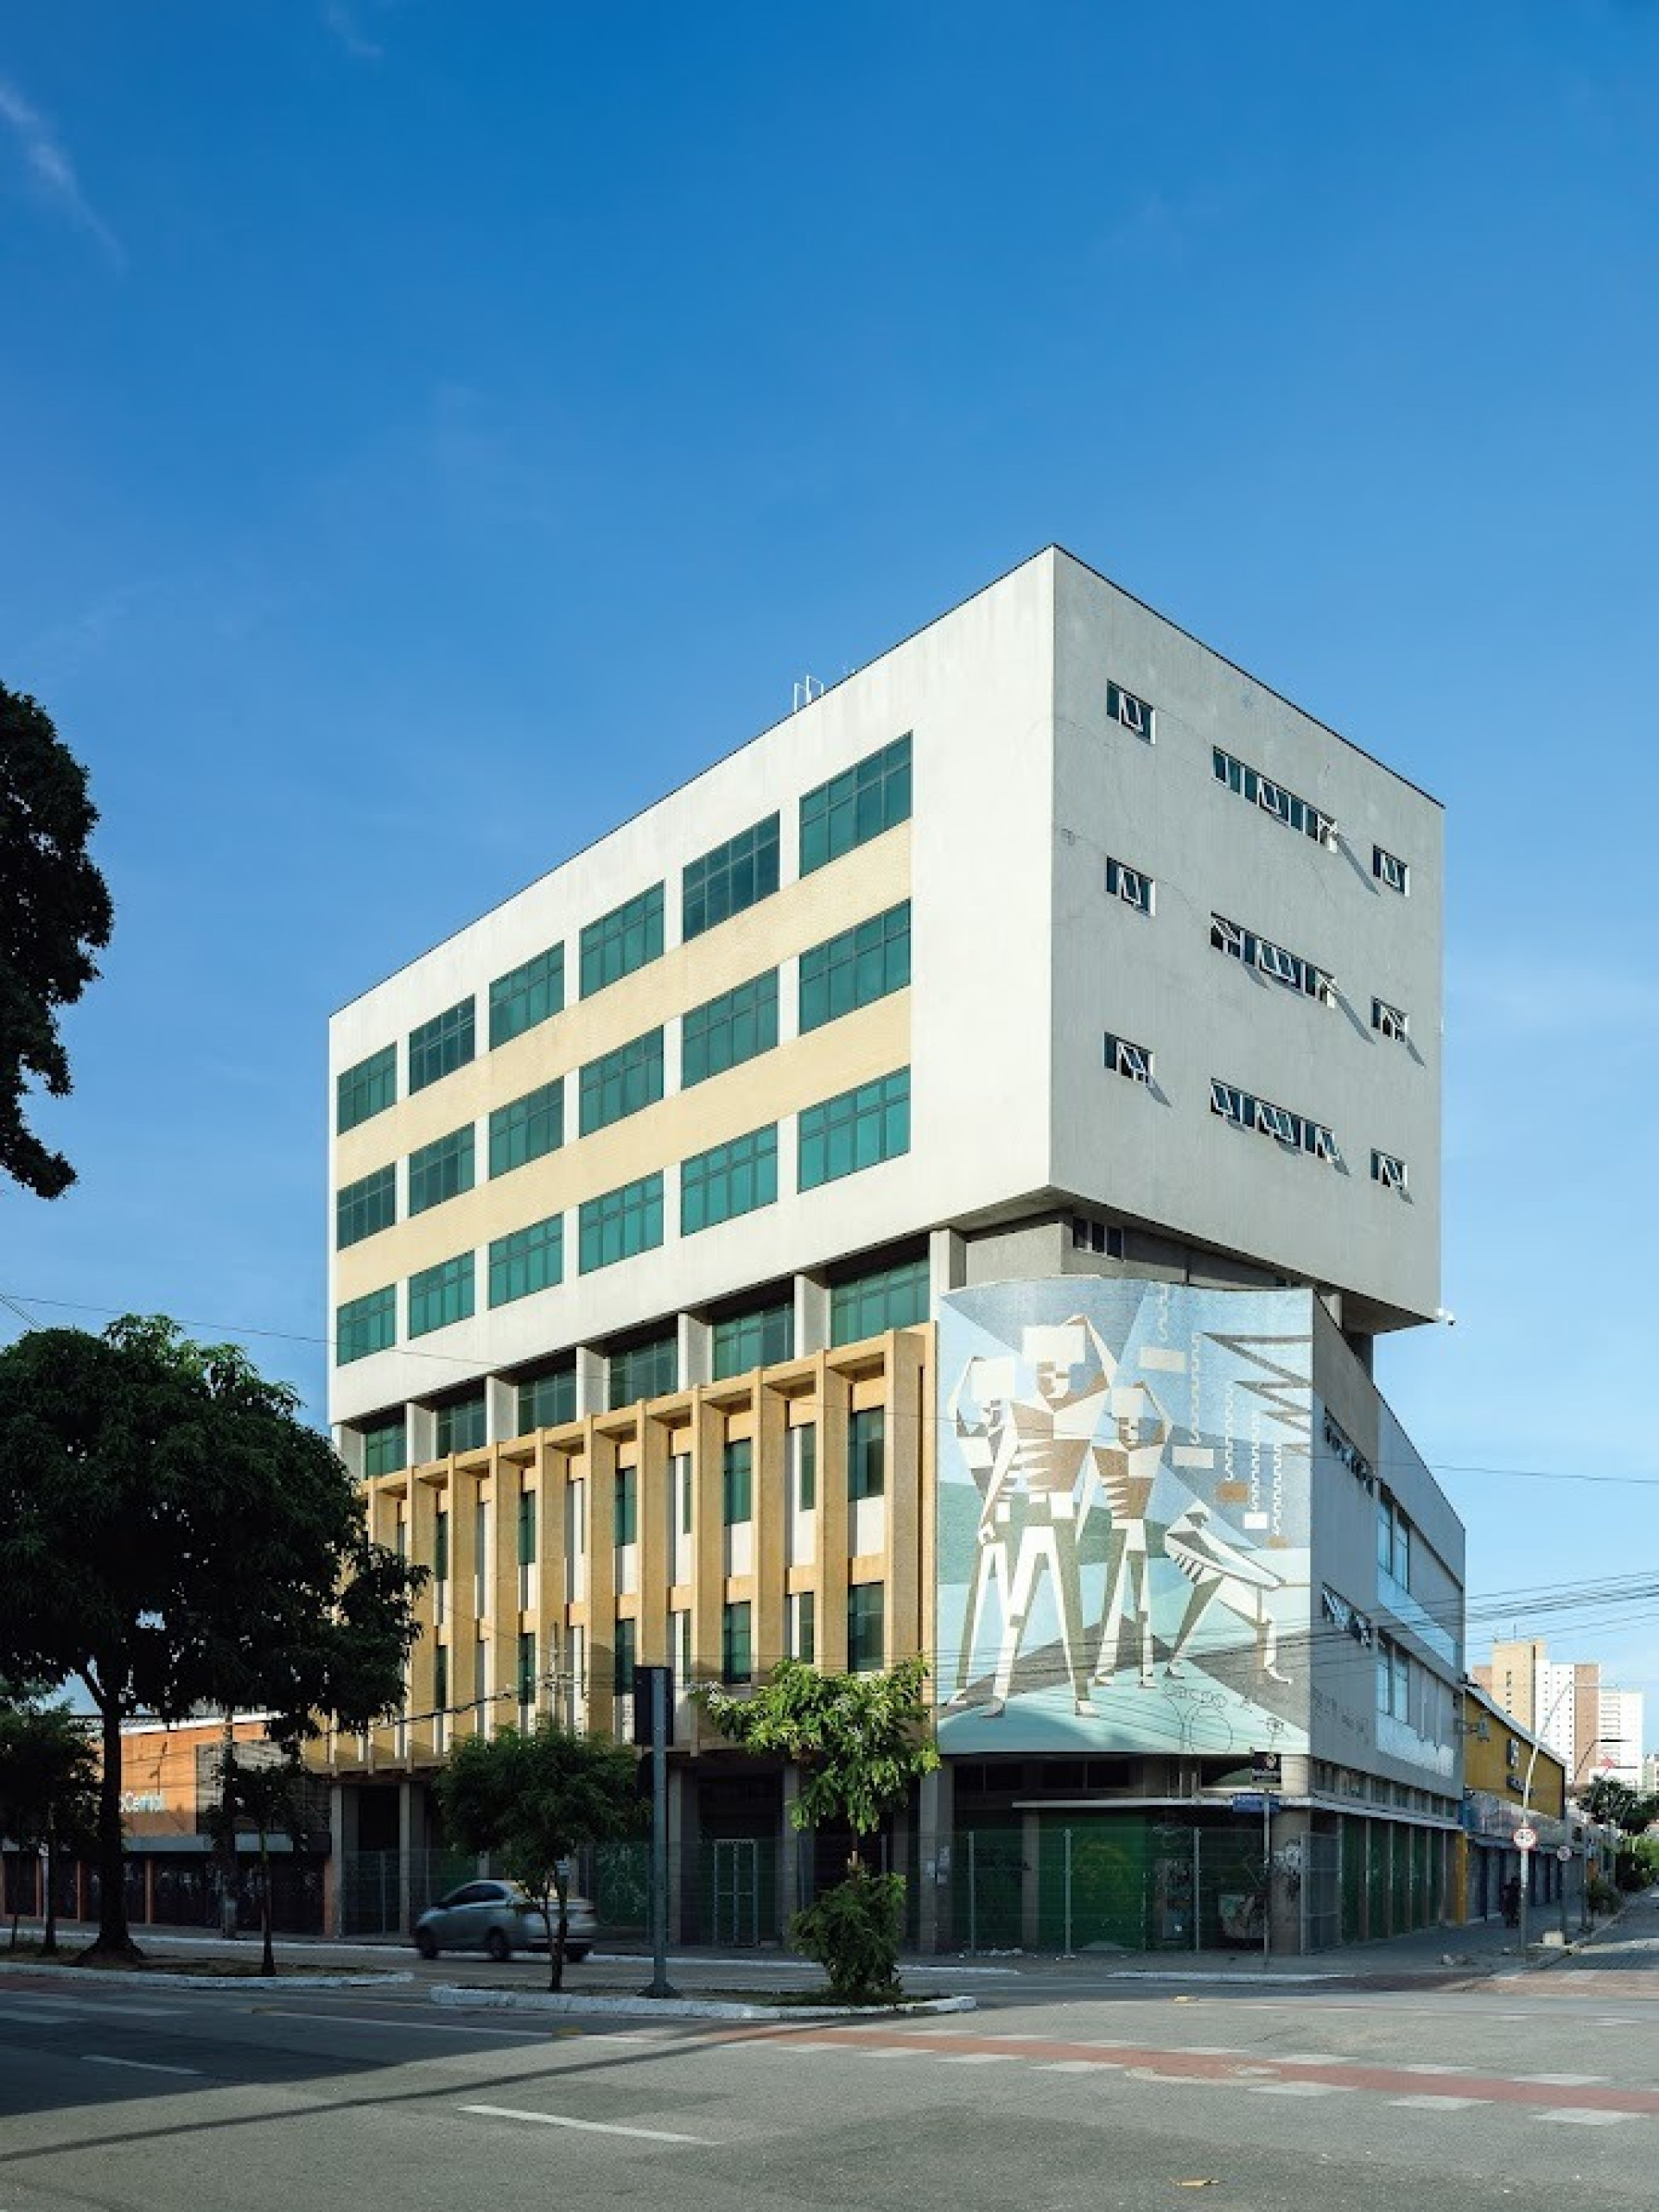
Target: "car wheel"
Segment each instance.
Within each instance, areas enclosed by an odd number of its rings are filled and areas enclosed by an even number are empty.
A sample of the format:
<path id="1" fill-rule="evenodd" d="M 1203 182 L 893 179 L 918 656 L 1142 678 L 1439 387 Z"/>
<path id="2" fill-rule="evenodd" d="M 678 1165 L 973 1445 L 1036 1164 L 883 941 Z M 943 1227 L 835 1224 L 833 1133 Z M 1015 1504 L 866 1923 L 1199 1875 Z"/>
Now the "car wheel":
<path id="1" fill-rule="evenodd" d="M 486 1939 L 486 1950 L 491 1959 L 499 1963 L 509 1961 L 512 1952 L 511 1943 L 505 1931 L 497 1927 L 490 1930 Z"/>
<path id="2" fill-rule="evenodd" d="M 588 1955 L 590 1946 L 586 1942 L 567 1943 L 565 1955 L 567 1961 L 575 1963 L 581 1963 Z"/>
<path id="3" fill-rule="evenodd" d="M 414 1941 L 418 1955 L 424 1960 L 433 1960 L 438 1955 L 439 1947 L 429 1929 L 421 1929 L 416 1932 Z"/>

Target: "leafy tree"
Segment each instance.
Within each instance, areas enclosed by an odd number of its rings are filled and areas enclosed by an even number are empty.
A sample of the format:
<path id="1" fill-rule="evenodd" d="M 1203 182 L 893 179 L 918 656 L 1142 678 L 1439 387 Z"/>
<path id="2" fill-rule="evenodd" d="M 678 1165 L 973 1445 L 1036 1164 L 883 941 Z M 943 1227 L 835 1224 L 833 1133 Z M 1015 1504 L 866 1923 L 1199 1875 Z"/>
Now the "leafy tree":
<path id="1" fill-rule="evenodd" d="M 466 1738 L 454 1747 L 435 1783 L 441 1819 L 448 1839 L 460 1850 L 493 1856 L 507 1878 L 518 1882 L 537 1906 L 549 1935 L 550 1989 L 561 1989 L 568 1933 L 569 1864 L 578 1849 L 639 1832 L 646 1813 L 637 1790 L 638 1759 L 630 1749 L 602 1738 L 574 1734 L 544 1716 L 530 1732 L 509 1729 Z"/>
<path id="2" fill-rule="evenodd" d="M 22 1702 L 0 1706 L 0 1834 L 7 1834 L 21 1851 L 42 1853 L 45 1893 L 41 1948 L 49 1954 L 56 1951 L 54 1876 L 59 1852 L 84 1849 L 95 1831 L 99 1767 L 84 1721 L 65 1707 Z M 16 1947 L 19 1910 L 15 1897 L 10 1945 Z"/>
<path id="3" fill-rule="evenodd" d="M 69 1061 L 58 1030 L 58 1010 L 76 1001 L 99 972 L 92 956 L 109 943 L 114 917 L 107 886 L 86 847 L 99 817 L 88 797 L 86 774 L 59 739 L 51 720 L 32 698 L 0 685 L 0 1173 L 46 1199 L 60 1196 L 76 1179 L 67 1158 L 47 1148 L 28 1127 L 23 1109 L 28 1084 L 36 1079 L 55 1097 L 72 1090 Z"/>
<path id="4" fill-rule="evenodd" d="M 1581 1796 L 1581 1809 L 1594 1820 L 1612 1823 L 1630 1835 L 1641 1835 L 1659 1815 L 1659 1796 L 1643 1794 L 1614 1777 L 1603 1776 L 1592 1782 Z"/>
<path id="5" fill-rule="evenodd" d="M 897 1960 L 902 1917 L 902 1879 L 871 1874 L 862 1862 L 861 1847 L 907 1799 L 912 1782 L 938 1764 L 938 1751 L 925 1732 L 927 1714 L 920 1698 L 928 1668 L 915 1657 L 881 1675 L 824 1675 L 802 1661 L 781 1661 L 765 1684 L 742 1696 L 708 1685 L 694 1693 L 721 1733 L 752 1753 L 789 1758 L 801 1769 L 801 1787 L 791 1816 L 797 1829 L 842 1828 L 854 1838 L 845 1880 L 795 1917 L 791 1932 L 801 1948 L 823 1965 L 835 1994 L 854 2003 L 888 1999 L 898 1993 Z"/>
<path id="6" fill-rule="evenodd" d="M 426 1574 L 370 1541 L 357 1489 L 327 1440 L 300 1421 L 296 1392 L 262 1377 L 238 1347 L 197 1345 L 165 1319 L 126 1318 L 99 1336 L 66 1328 L 32 1332 L 0 1352 L 0 1674 L 85 1687 L 99 1713 L 102 1748 L 98 1851 L 102 1881 L 97 1955 L 132 1956 L 122 1876 L 122 1721 L 144 1712 L 177 1721 L 202 1704 L 266 1711 L 271 1736 L 291 1750 L 331 1719 L 345 1728 L 365 1728 L 399 1707 L 413 1628 L 413 1599 Z"/>
<path id="7" fill-rule="evenodd" d="M 286 1834 L 297 1852 L 304 1848 L 309 1832 L 308 1777 L 296 1758 L 238 1758 L 234 1744 L 221 1751 L 215 1765 L 220 1794 L 217 1821 L 227 1841 L 233 1866 L 237 1824 L 241 1821 L 253 1828 L 258 1841 L 262 1974 L 276 1975 L 272 1926 L 270 1840 L 274 1834 Z"/>

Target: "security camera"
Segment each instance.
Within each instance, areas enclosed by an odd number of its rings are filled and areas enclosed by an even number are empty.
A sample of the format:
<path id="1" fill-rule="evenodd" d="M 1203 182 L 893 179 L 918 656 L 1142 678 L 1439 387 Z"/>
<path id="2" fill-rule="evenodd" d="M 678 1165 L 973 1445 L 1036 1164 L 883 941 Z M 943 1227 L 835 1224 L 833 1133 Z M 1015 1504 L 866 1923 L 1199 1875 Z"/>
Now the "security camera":
<path id="1" fill-rule="evenodd" d="M 1454 1313 L 1446 1308 L 1436 1308 L 1435 1319 L 1449 1327 L 1456 1325 L 1457 1318 Z"/>

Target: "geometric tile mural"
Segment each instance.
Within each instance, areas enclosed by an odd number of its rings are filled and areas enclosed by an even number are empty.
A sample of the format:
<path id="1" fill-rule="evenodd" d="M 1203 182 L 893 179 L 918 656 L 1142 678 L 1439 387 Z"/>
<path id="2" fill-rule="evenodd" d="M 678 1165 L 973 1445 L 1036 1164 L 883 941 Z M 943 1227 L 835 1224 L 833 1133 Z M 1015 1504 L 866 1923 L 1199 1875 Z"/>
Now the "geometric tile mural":
<path id="1" fill-rule="evenodd" d="M 1307 1750 L 1312 1300 L 1308 1291 L 1214 1291 L 1140 1281 L 1065 1277 L 953 1292 L 938 1298 L 938 1576 L 939 1748 L 951 1756 L 1005 1751 L 1222 1752 Z"/>

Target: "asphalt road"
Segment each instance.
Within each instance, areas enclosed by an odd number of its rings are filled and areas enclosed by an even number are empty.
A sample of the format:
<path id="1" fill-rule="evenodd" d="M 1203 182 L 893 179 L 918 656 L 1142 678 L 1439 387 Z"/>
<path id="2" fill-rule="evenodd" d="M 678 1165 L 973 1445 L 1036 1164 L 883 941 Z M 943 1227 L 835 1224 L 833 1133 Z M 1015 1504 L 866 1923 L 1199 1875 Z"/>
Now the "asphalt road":
<path id="1" fill-rule="evenodd" d="M 1644 1904 L 1582 1961 L 1465 1989 L 1101 1987 L 1057 1971 L 979 1976 L 976 2014 L 853 2026 L 623 2023 L 613 2029 L 434 2008 L 424 1980 L 385 1990 L 206 1992 L 175 1983 L 137 1989 L 0 1975 L 0 2212 L 62 2212 L 79 2204 L 143 2212 L 281 2212 L 339 2204 L 363 2212 L 607 2207 L 614 2198 L 671 2193 L 683 2212 L 860 2212 L 1011 2206 L 1023 2212 L 1169 2205 L 1197 2183 L 1217 2209 L 1472 2212 L 1582 2202 L 1606 2209 L 1654 2202 L 1659 2146 L 1659 1910 Z"/>

